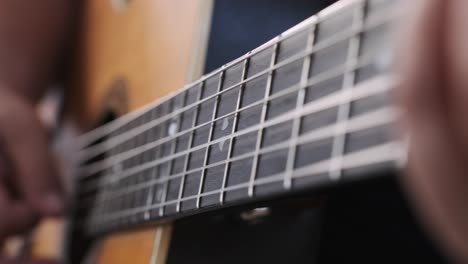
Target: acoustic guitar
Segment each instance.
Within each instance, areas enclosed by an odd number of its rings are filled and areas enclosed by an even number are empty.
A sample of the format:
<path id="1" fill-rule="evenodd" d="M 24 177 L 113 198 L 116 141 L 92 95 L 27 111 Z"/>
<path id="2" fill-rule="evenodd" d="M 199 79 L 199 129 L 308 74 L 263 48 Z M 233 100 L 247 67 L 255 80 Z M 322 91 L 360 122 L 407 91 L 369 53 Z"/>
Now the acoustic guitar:
<path id="1" fill-rule="evenodd" d="M 241 57 L 200 78 L 207 40 L 212 0 L 154 1 L 112 0 L 108 1 L 85 1 L 76 62 L 72 76 L 70 93 L 66 95 L 65 127 L 72 131 L 84 132 L 99 123 L 98 127 L 74 139 L 75 154 L 72 189 L 73 199 L 69 215 L 62 225 L 63 238 L 51 243 L 51 237 L 60 237 L 61 231 L 50 232 L 56 222 L 48 222 L 32 239 L 32 255 L 50 256 L 59 244 L 64 262 L 72 263 L 164 263 L 169 245 L 172 221 L 228 208 L 248 206 L 299 195 L 313 196 L 318 190 L 352 181 L 364 181 L 382 172 L 398 170 L 405 164 L 405 146 L 394 134 L 392 128 L 398 114 L 388 95 L 398 82 L 389 70 L 391 63 L 391 24 L 399 14 L 394 0 L 342 0 Z M 263 214 L 262 207 L 252 213 Z"/>

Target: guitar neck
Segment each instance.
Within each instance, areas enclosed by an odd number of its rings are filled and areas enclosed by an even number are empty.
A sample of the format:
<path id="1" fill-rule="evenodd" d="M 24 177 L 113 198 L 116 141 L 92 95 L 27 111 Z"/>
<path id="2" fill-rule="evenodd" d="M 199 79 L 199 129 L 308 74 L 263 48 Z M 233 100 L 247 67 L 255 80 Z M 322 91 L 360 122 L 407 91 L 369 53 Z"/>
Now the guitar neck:
<path id="1" fill-rule="evenodd" d="M 394 0 L 350 0 L 340 2 L 238 59 L 207 75 L 178 92 L 83 136 L 80 140 L 83 148 L 79 155 L 83 163 L 78 176 L 77 199 L 83 228 L 91 235 L 169 217 L 178 217 L 204 210 L 244 203 L 336 183 L 351 178 L 370 176 L 376 170 L 395 168 L 403 157 L 400 145 L 390 131 L 397 114 L 390 102 L 388 92 L 397 84 L 387 69 L 391 60 L 390 47 L 386 46 L 392 23 L 396 16 Z"/>

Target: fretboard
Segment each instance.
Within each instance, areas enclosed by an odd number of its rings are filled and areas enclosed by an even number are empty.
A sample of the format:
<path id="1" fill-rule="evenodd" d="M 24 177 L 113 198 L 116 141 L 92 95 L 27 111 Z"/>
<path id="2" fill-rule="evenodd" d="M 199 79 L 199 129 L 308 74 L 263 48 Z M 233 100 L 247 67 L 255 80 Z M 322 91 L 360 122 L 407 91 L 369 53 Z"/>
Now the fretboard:
<path id="1" fill-rule="evenodd" d="M 397 15 L 393 0 L 345 0 L 338 3 L 263 45 L 171 95 L 79 138 L 83 148 L 79 155 L 83 163 L 78 175 L 77 198 L 82 228 L 91 235 L 165 218 L 174 218 L 203 211 L 285 195 L 341 182 L 348 179 L 358 179 L 372 176 L 374 171 L 396 168 L 403 157 L 400 145 L 390 129 L 398 116 L 388 94 L 397 83 L 388 70 L 391 63 L 390 24 Z"/>

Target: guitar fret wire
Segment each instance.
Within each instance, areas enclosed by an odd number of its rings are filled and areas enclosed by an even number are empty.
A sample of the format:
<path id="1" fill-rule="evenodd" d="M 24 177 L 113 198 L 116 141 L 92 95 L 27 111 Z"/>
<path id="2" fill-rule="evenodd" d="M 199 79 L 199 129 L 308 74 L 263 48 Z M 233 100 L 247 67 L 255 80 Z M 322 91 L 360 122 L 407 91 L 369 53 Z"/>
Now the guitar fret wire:
<path id="1" fill-rule="evenodd" d="M 342 95 L 338 92 L 318 100 L 312 104 L 307 105 L 302 111 L 302 113 L 297 111 L 292 111 L 265 122 L 263 126 L 257 125 L 253 126 L 235 133 L 227 137 L 234 137 L 235 137 L 250 133 L 268 126 L 272 126 L 288 120 L 296 115 L 305 115 L 320 111 L 340 104 L 338 100 Z M 373 81 L 369 81 L 366 85 L 362 84 L 360 86 L 356 86 L 356 90 L 353 94 L 352 100 L 356 100 L 371 95 L 386 91 L 395 85 L 391 81 L 384 77 L 379 77 Z M 190 153 L 208 146 L 211 144 L 215 144 L 227 139 L 226 136 L 213 141 L 181 152 L 169 157 L 164 158 L 133 168 L 125 172 L 127 173 L 119 178 L 122 179 L 144 170 L 148 169 L 185 154 Z M 95 187 L 99 187 L 99 185 L 95 185 Z"/>
<path id="2" fill-rule="evenodd" d="M 319 129 L 314 132 L 299 136 L 296 142 L 295 141 L 296 146 L 300 144 L 305 144 L 319 141 L 327 138 L 335 132 L 339 126 L 339 128 L 343 129 L 338 132 L 344 134 L 356 132 L 378 126 L 390 124 L 396 120 L 396 116 L 395 109 L 390 107 L 385 107 L 365 115 L 357 117 L 350 121 L 349 126 L 345 127 L 338 124 L 330 125 Z M 121 189 L 120 192 L 113 193 L 113 198 L 153 186 L 162 182 L 166 182 L 178 177 L 182 177 L 184 175 L 180 173 L 168 177 L 151 181 L 137 185 L 131 186 L 125 189 Z M 248 158 L 256 154 L 253 150 L 252 152 L 241 155 L 237 157 L 233 157 L 219 162 L 207 165 L 205 167 L 193 169 L 186 172 L 187 174 L 200 171 L 206 168 L 210 168 L 230 163 Z M 267 147 L 261 149 L 258 154 L 267 154 L 285 148 L 290 147 L 290 142 L 286 141 Z"/>
<path id="3" fill-rule="evenodd" d="M 205 168 L 208 162 L 210 146 L 209 143 L 212 141 L 213 133 L 215 122 L 212 121 L 210 124 L 209 132 L 207 141 L 208 145 L 206 147 L 203 165 Z M 196 203 L 196 208 L 200 208 L 200 199 L 204 184 L 204 180 L 207 169 L 205 169 L 207 168 L 203 169 L 201 174 L 200 181 Z M 224 80 L 225 70 L 220 72 L 218 81 L 218 85 L 216 94 L 219 94 L 222 89 L 222 87 Z M 215 100 L 214 108 L 213 111 L 212 116 L 210 120 L 215 120 L 216 118 L 217 110 L 219 102 L 219 96 L 217 96 Z"/>
<path id="4" fill-rule="evenodd" d="M 125 197 L 128 199 L 123 199 L 122 203 L 120 203 L 120 207 L 121 206 L 124 208 L 129 208 L 134 207 L 133 205 L 135 198 L 135 193 L 131 193 L 126 195 L 131 195 L 131 197 Z M 128 143 L 131 145 L 137 145 L 139 138 L 134 138 L 136 139 L 135 140 Z M 130 185 L 131 184 L 133 184 L 133 182 L 137 182 L 139 175 L 136 177 L 132 177 Z M 134 121 L 138 124 L 139 123 L 144 123 L 145 116 L 143 114 L 141 117 L 143 122 L 138 121 L 140 120 Z M 111 167 L 112 169 L 116 167 L 121 168 L 123 164 L 117 163 L 115 165 Z M 136 161 L 132 159 L 131 164 L 132 164 Z M 142 135 L 138 135 L 138 137 L 139 137 Z M 106 175 L 105 175 L 102 177 L 106 177 Z M 136 158 L 139 159 L 140 157 Z M 95 217 L 100 217 L 98 216 L 97 216 Z"/>
<path id="5" fill-rule="evenodd" d="M 343 169 L 350 169 L 363 166 L 381 163 L 381 162 L 390 161 L 398 163 L 401 155 L 401 144 L 397 141 L 390 141 L 365 150 L 349 154 L 345 158 Z M 329 159 L 300 168 L 295 171 L 293 178 L 300 178 L 308 176 L 312 176 L 323 173 L 328 171 L 329 163 L 333 161 Z M 257 186 L 283 180 L 283 172 L 275 174 L 256 180 L 255 185 Z M 104 218 L 120 217 L 126 214 L 130 215 L 136 213 L 145 209 L 144 207 L 139 207 L 137 208 L 132 208 L 117 212 L 103 217 Z M 230 191 L 248 187 L 248 182 L 231 186 L 226 188 L 226 191 Z M 157 208 L 175 203 L 175 199 L 171 201 L 167 201 L 163 204 L 153 205 L 147 208 L 149 210 Z M 221 190 L 215 190 L 202 194 L 202 196 L 212 195 L 217 193 Z M 182 199 L 182 201 L 192 200 L 198 196 L 194 195 Z M 375 152 L 381 152 L 381 155 L 371 154 Z"/>
<path id="6" fill-rule="evenodd" d="M 117 161 L 127 159 L 142 152 L 158 146 L 163 144 L 173 139 L 172 137 L 165 137 L 151 143 L 132 149 L 129 151 L 116 157 L 110 157 L 103 161 L 98 162 L 88 165 L 81 170 L 91 170 L 88 174 L 93 174 L 99 171 L 101 169 L 99 168 L 94 171 L 91 169 L 103 164 L 102 166 L 109 166 L 113 165 Z M 309 81 L 308 86 L 310 86 L 327 80 L 338 76 L 344 74 L 343 65 L 340 66 L 318 75 L 314 78 Z M 218 121 L 222 119 L 238 113 L 242 111 L 245 111 L 260 105 L 264 103 L 264 101 L 262 98 L 261 100 L 246 106 L 234 112 L 226 114 L 213 120 L 214 121 Z M 270 101 L 281 97 L 289 93 L 291 93 L 301 88 L 299 85 L 294 85 L 290 87 L 272 95 L 267 99 Z M 210 121 L 205 123 L 198 125 L 187 130 L 176 134 L 174 137 L 177 137 L 193 131 L 204 126 L 209 125 L 213 121 Z M 82 178 L 86 178 L 83 175 Z M 358 67 L 363 67 L 361 66 L 355 66 Z"/>
<path id="7" fill-rule="evenodd" d="M 287 65 L 319 51 L 327 48 L 347 39 L 351 38 L 355 35 L 361 33 L 360 31 L 367 31 L 378 26 L 386 23 L 392 20 L 395 15 L 393 14 L 383 18 L 379 18 L 369 22 L 358 32 L 355 28 L 338 34 L 323 41 L 314 47 L 314 49 L 306 53 L 299 53 L 279 63 L 272 68 L 270 68 L 248 78 L 241 82 L 227 88 L 222 91 L 223 93 L 235 88 L 242 84 L 263 76 L 274 70 L 281 68 Z M 170 119 L 177 115 L 217 96 L 219 94 L 214 94 L 200 101 L 184 107 L 179 110 L 162 117 L 142 126 L 136 127 L 115 138 L 112 138 L 102 143 L 91 146 L 80 151 L 80 160 L 83 160 L 91 158 L 106 150 L 113 147 L 131 138 L 136 134 L 141 133 Z M 117 141 L 117 144 L 112 142 Z M 127 135 L 125 139 L 124 135 Z"/>
<path id="8" fill-rule="evenodd" d="M 342 97 L 340 99 L 341 104 L 339 105 L 337 119 L 340 124 L 346 128 L 351 109 L 351 102 L 348 101 L 352 94 L 353 90 L 352 87 L 355 83 L 355 71 L 346 70 L 342 86 L 342 91 L 351 91 L 348 93 L 342 93 Z M 342 157 L 344 153 L 346 145 L 346 135 L 343 135 L 336 132 L 333 143 L 332 152 L 333 161 L 330 164 L 329 175 L 332 180 L 338 180 L 341 176 L 342 172 L 341 168 L 342 164 Z M 346 69 L 352 68 L 352 64 L 359 56 L 361 34 L 357 34 L 351 38 L 347 55 L 347 61 L 345 65 Z M 353 20 L 353 28 L 361 29 L 364 23 L 365 13 L 364 15 L 365 2 L 363 2 L 354 9 Z"/>
<path id="9" fill-rule="evenodd" d="M 151 141 L 153 133 L 150 133 L 153 132 L 155 132 L 151 130 L 147 130 L 146 133 L 144 142 L 146 143 Z M 152 195 L 152 188 L 149 188 L 147 195 L 143 199 L 143 204 L 146 204 L 147 206 L 148 201 Z M 144 155 L 143 153 L 143 158 L 144 162 L 147 162 L 147 160 L 151 160 L 151 154 L 147 153 L 145 153 Z M 151 121 L 153 117 L 152 116 L 154 112 L 155 111 L 150 111 L 146 113 L 145 114 L 145 115 L 149 115 L 149 121 Z M 147 219 L 150 217 L 149 212 L 145 211 L 143 214 L 144 218 Z M 149 179 L 150 181 L 153 175 L 152 170 L 151 171 L 148 175 L 149 175 Z M 143 182 L 145 181 L 145 177 L 143 177 Z M 112 203 L 112 201 L 109 202 Z"/>
<path id="10" fill-rule="evenodd" d="M 234 134 L 237 128 L 237 124 L 239 116 L 238 112 L 241 106 L 243 93 L 244 93 L 245 85 L 241 85 L 239 89 L 235 111 L 236 112 L 234 116 L 232 127 L 230 135 Z M 220 204 L 224 204 L 224 189 L 226 185 L 227 181 L 228 174 L 230 167 L 230 162 L 225 162 L 226 166 L 223 175 L 222 184 L 219 199 Z M 230 160 L 232 158 L 233 146 L 235 140 L 233 136 L 229 139 L 229 146 L 227 152 L 226 160 Z M 242 73 L 241 76 L 241 82 L 247 77 L 247 73 L 249 65 L 249 58 L 244 60 Z"/>
<path id="11" fill-rule="evenodd" d="M 163 186 L 163 190 L 161 199 L 161 203 L 165 202 L 166 199 L 169 186 L 169 181 L 165 181 Z M 168 166 L 167 171 L 168 175 L 167 176 L 171 175 L 172 171 L 172 168 L 174 159 L 168 161 Z M 175 154 L 176 146 L 176 140 L 172 141 L 171 149 L 170 153 L 171 152 L 170 156 Z M 177 118 L 175 122 L 176 122 L 176 126 L 177 130 L 180 126 L 180 121 L 181 117 L 180 116 L 177 116 L 172 118 Z M 164 206 L 159 207 L 159 215 L 162 216 L 164 215 Z M 164 133 L 168 134 L 169 138 L 171 133 L 170 131 L 165 132 L 164 130 Z M 165 175 L 161 175 L 162 178 Z M 169 130 L 170 125 L 167 129 Z"/>
<path id="12" fill-rule="evenodd" d="M 157 194 L 157 190 L 155 193 L 155 190 L 156 186 L 150 186 L 147 197 L 146 202 L 147 205 L 151 205 L 153 202 Z M 155 179 L 155 178 L 159 177 L 158 172 L 158 168 L 156 167 L 152 167 L 150 173 L 151 180 L 150 181 Z M 155 159 L 161 155 L 162 148 L 157 148 L 154 154 L 153 159 Z M 160 136 L 161 138 L 164 133 L 163 129 L 156 130 L 158 131 L 153 130 L 153 137 L 154 139 L 155 133 L 154 132 L 159 132 L 158 139 Z M 149 219 L 151 215 L 149 214 L 152 213 L 149 210 L 145 212 L 143 217 L 146 219 L 147 218 Z M 155 111 L 152 113 L 156 115 Z"/>
<path id="13" fill-rule="evenodd" d="M 90 188 L 91 187 L 92 187 L 94 191 L 94 189 L 100 187 L 99 185 L 96 185 L 88 187 L 88 192 Z M 313 112 L 315 111 L 308 110 L 304 113 L 307 114 L 309 112 Z M 284 120 L 278 120 L 278 122 L 282 122 Z M 354 98 L 358 98 L 362 96 L 357 96 Z M 284 119 L 288 120 L 286 119 L 290 117 L 287 117 L 282 119 Z M 335 98 L 331 98 L 329 99 L 333 99 Z M 243 157 L 242 155 L 241 159 Z"/>
<path id="14" fill-rule="evenodd" d="M 154 187 L 155 186 L 151 186 L 148 190 L 148 193 L 145 200 L 145 204 L 150 206 L 153 200 L 154 191 L 153 193 Z M 156 175 L 156 168 L 152 168 L 150 172 L 149 173 L 149 180 L 147 181 L 152 181 Z M 145 211 L 143 214 L 143 218 L 145 219 L 149 219 L 150 217 L 150 213 L 149 211 Z M 148 131 L 151 133 L 148 133 L 148 141 L 153 138 L 154 138 L 154 130 L 152 131 Z M 154 153 L 154 156 L 152 155 L 151 154 L 150 159 L 151 161 L 151 157 L 156 157 L 159 156 L 159 150 L 158 153 Z M 155 111 L 152 111 L 152 116 L 154 112 Z"/>
<path id="15" fill-rule="evenodd" d="M 101 170 L 100 166 L 109 166 L 114 165 L 115 161 L 121 159 L 126 159 L 154 147 L 162 144 L 173 139 L 171 137 L 167 137 L 157 141 L 147 144 L 143 146 L 137 147 L 132 150 L 125 153 L 125 155 L 121 155 L 116 157 L 111 157 L 101 162 L 94 163 L 82 169 L 82 173 L 88 169 L 88 174 L 80 176 L 83 178 L 93 174 Z M 313 85 L 320 82 L 328 79 L 342 74 L 342 65 L 316 76 L 310 80 L 308 85 Z M 369 61 L 372 62 L 374 58 L 372 54 L 367 54 L 361 58 L 359 62 L 358 61 L 353 69 L 354 70 L 358 69 L 357 68 L 365 66 Z M 269 97 L 269 100 L 273 100 L 293 91 L 297 90 L 302 87 L 296 85 L 275 94 Z M 182 135 L 198 128 L 206 125 L 211 122 L 207 122 L 191 129 L 178 133 L 174 137 Z M 263 101 L 261 100 L 253 104 L 245 107 L 238 111 L 244 111 L 251 108 L 263 103 Z M 214 120 L 216 121 L 226 117 L 235 113 L 230 113 L 218 118 Z M 108 162 L 112 160 L 112 163 Z"/>
<path id="16" fill-rule="evenodd" d="M 94 145 L 84 150 L 88 153 L 91 153 L 91 155 L 97 155 L 102 153 L 98 151 L 105 151 L 109 148 L 122 143 L 140 133 L 146 130 L 154 127 L 161 124 L 177 115 L 191 109 L 192 108 L 198 106 L 207 101 L 221 94 L 229 91 L 236 88 L 240 85 L 244 84 L 247 82 L 252 81 L 258 78 L 262 77 L 267 74 L 271 71 L 284 67 L 308 55 L 301 52 L 283 61 L 281 64 L 275 65 L 275 68 L 269 68 L 250 77 L 242 82 L 238 83 L 227 88 L 218 94 L 216 93 L 207 97 L 188 106 L 186 106 L 179 111 L 174 112 L 164 116 L 147 124 L 134 128 L 123 135 L 120 135 L 119 138 L 112 138 L 100 144 Z M 117 141 L 117 143 L 113 143 L 113 141 Z M 125 138 L 124 135 L 128 135 Z M 124 138 L 123 140 L 120 138 Z"/>
<path id="17" fill-rule="evenodd" d="M 150 141 L 150 135 L 151 129 L 140 135 L 143 139 L 144 145 L 145 143 Z M 145 153 L 142 155 L 138 156 L 137 161 L 137 163 L 143 163 L 147 160 L 149 153 Z M 143 121 L 145 123 L 147 122 L 146 119 L 150 119 L 147 121 L 151 121 L 152 116 L 152 111 L 151 111 L 142 115 Z M 140 205 L 140 201 L 141 202 L 138 198 L 138 193 L 134 193 L 132 196 L 133 204 L 137 204 L 138 206 L 142 206 L 143 204 Z M 137 184 L 140 184 L 140 180 L 145 181 L 144 177 L 144 173 L 143 175 L 137 176 L 135 180 L 136 180 Z M 144 214 L 145 215 L 146 211 Z"/>
<path id="18" fill-rule="evenodd" d="M 401 149 L 400 141 L 390 141 L 365 150 L 359 151 L 344 156 L 342 169 L 352 169 L 374 164 L 378 164 L 386 162 L 396 162 L 400 159 Z M 329 159 L 297 169 L 292 178 L 312 177 L 329 171 L 329 163 L 333 161 Z M 140 211 L 149 210 L 176 203 L 177 199 L 172 201 L 167 201 L 163 204 L 153 205 L 149 208 L 145 206 L 141 207 L 128 209 L 110 214 L 102 217 L 99 222 L 105 222 L 120 218 L 140 212 Z M 255 185 L 257 186 L 284 180 L 284 172 L 280 172 L 260 179 L 256 179 Z M 232 186 L 226 187 L 224 191 L 231 191 L 236 190 L 250 186 L 250 183 L 242 183 Z M 205 196 L 216 194 L 220 192 L 220 189 L 201 194 Z M 186 201 L 194 199 L 198 197 L 198 195 L 192 195 L 194 196 L 184 197 L 181 201 Z M 92 223 L 99 225 L 99 224 L 103 225 L 105 223 Z"/>
<path id="19" fill-rule="evenodd" d="M 253 198 L 254 192 L 254 186 L 253 186 L 255 179 L 256 174 L 259 160 L 259 154 L 263 139 L 264 125 L 266 119 L 268 108 L 269 103 L 267 99 L 271 94 L 271 90 L 273 79 L 275 72 L 271 70 L 267 80 L 263 102 L 260 120 L 260 128 L 257 133 L 257 139 L 255 149 L 250 176 L 250 181 L 248 189 L 248 196 Z M 270 64 L 270 68 L 274 67 L 276 63 L 278 52 L 279 45 L 278 43 L 273 46 L 273 51 L 271 57 Z"/>
<path id="20" fill-rule="evenodd" d="M 238 58 L 226 64 L 225 67 L 230 67 L 243 60 L 271 47 L 277 43 L 298 34 L 303 30 L 305 30 L 310 26 L 325 21 L 330 16 L 351 5 L 366 0 L 342 0 L 321 11 L 281 34 L 253 50 Z M 159 99 L 139 109 L 120 118 L 109 124 L 93 130 L 79 137 L 78 140 L 81 146 L 85 146 L 109 133 L 106 131 L 110 130 L 113 131 L 128 123 L 132 118 L 152 109 L 152 107 L 158 106 L 167 100 L 187 90 L 220 72 L 222 68 L 220 68 L 212 72 L 203 76 L 199 79 L 191 83 L 186 85 L 181 89 Z"/>
<path id="21" fill-rule="evenodd" d="M 112 187 L 118 189 L 118 185 L 119 183 L 118 181 L 120 177 L 119 176 L 123 173 L 122 168 L 123 170 L 123 164 L 119 163 L 117 163 L 112 166 L 112 167 L 109 168 L 113 171 L 116 171 L 115 173 L 113 172 L 109 175 L 109 174 L 101 176 L 103 177 L 101 178 L 112 177 L 112 184 L 109 184 L 111 188 Z M 118 204 L 118 208 L 124 209 L 128 207 L 127 203 L 131 202 L 130 201 L 126 202 L 128 201 L 121 199 Z M 129 145 L 132 147 L 134 146 L 136 142 L 134 141 L 129 141 L 128 144 Z M 116 188 L 114 185 L 115 183 L 117 186 Z M 114 175 L 116 176 L 112 175 L 112 174 L 116 174 Z"/>
<path id="22" fill-rule="evenodd" d="M 285 60 L 280 64 L 277 65 L 273 68 L 269 68 L 256 74 L 241 82 L 224 89 L 220 92 L 209 96 L 188 106 L 186 106 L 180 110 L 169 114 L 162 117 L 147 124 L 134 128 L 123 135 L 120 135 L 119 138 L 112 138 L 100 144 L 94 145 L 84 150 L 88 153 L 96 155 L 102 153 L 98 151 L 106 151 L 107 149 L 124 142 L 129 139 L 142 132 L 146 130 L 161 124 L 177 115 L 191 109 L 192 108 L 200 105 L 205 102 L 210 100 L 221 94 L 229 91 L 236 88 L 240 85 L 244 84 L 247 82 L 252 81 L 258 78 L 262 77 L 267 74 L 271 71 L 284 67 L 296 61 L 301 59 L 308 55 L 301 52 Z M 117 143 L 113 143 L 113 141 L 117 141 Z M 125 138 L 124 135 L 127 135 Z M 123 140 L 120 138 L 124 138 Z M 106 146 L 108 147 L 101 147 Z"/>
<path id="23" fill-rule="evenodd" d="M 161 145 L 173 139 L 172 137 L 166 137 L 159 140 L 153 142 L 133 149 L 127 152 L 122 155 L 115 157 L 110 157 L 106 160 L 94 163 L 87 166 L 88 167 L 81 168 L 82 172 L 88 169 L 88 174 L 91 175 L 103 169 L 98 166 L 110 166 L 114 165 L 116 161 L 122 161 L 126 159 L 130 158 L 142 152 Z M 337 67 L 316 76 L 316 78 L 311 79 L 307 85 L 307 86 L 311 86 L 316 84 L 339 76 L 344 74 L 343 65 Z M 301 88 L 300 85 L 294 85 L 292 86 L 272 95 L 267 99 L 270 101 L 279 98 L 289 93 L 291 93 Z M 217 121 L 237 113 L 243 111 L 253 108 L 264 103 L 263 99 L 242 108 L 235 112 L 229 113 L 223 116 L 217 118 L 212 121 Z M 210 121 L 191 128 L 185 131 L 175 134 L 174 137 L 180 136 L 190 132 L 207 125 L 211 123 Z M 369 57 L 364 59 L 363 59 L 361 63 L 356 65 L 356 68 L 365 66 L 372 59 Z M 81 178 L 87 178 L 85 176 L 81 176 Z"/>
<path id="24" fill-rule="evenodd" d="M 283 184 L 285 189 L 290 189 L 292 184 L 292 180 L 291 178 L 294 167 L 295 160 L 297 139 L 298 139 L 300 130 L 301 120 L 302 117 L 298 116 L 293 119 L 293 122 L 291 132 L 291 137 L 286 167 L 285 174 L 284 182 Z M 300 82 L 302 86 L 306 87 L 309 77 L 309 72 L 311 67 L 312 55 L 306 57 L 303 64 L 303 69 L 301 74 L 301 78 Z M 317 27 L 316 25 L 309 29 L 308 37 L 306 46 L 306 50 L 312 50 L 314 46 Z M 305 88 L 299 89 L 298 96 L 296 106 L 296 111 L 301 111 L 304 105 L 305 97 Z"/>
<path id="25" fill-rule="evenodd" d="M 191 153 L 187 153 L 185 159 L 184 163 L 184 167 L 181 178 L 181 182 L 178 197 L 178 202 L 176 206 L 176 211 L 180 213 L 181 201 L 184 190 L 184 188 L 185 180 L 189 164 L 190 154 Z M 195 132 L 193 129 L 190 133 L 188 145 L 187 144 L 187 149 L 189 149 L 192 147 L 193 139 Z M 199 112 L 199 108 L 197 107 L 195 111 L 191 126 L 194 127 L 196 124 L 198 117 Z M 200 87 L 197 96 L 197 100 L 200 100 L 202 96 L 202 91 L 203 87 L 202 85 L 198 86 Z"/>
<path id="26" fill-rule="evenodd" d="M 108 200 L 108 197 L 106 196 L 110 195 L 111 191 L 112 185 L 108 186 L 109 182 L 112 182 L 118 172 L 112 174 L 102 178 L 102 181 L 105 181 L 106 183 L 105 187 L 97 194 L 97 197 L 98 201 L 102 201 L 101 202 L 97 204 L 96 203 L 92 204 L 96 207 L 97 210 L 97 207 L 102 206 L 102 208 L 103 212 L 100 213 L 107 213 L 106 208 L 106 204 L 103 203 Z M 118 149 L 113 149 L 110 151 L 114 152 L 118 152 L 120 150 Z M 96 208 L 92 208 L 91 210 L 91 214 L 94 214 L 93 211 Z M 101 193 L 103 197 L 102 198 L 100 197 Z"/>
<path id="27" fill-rule="evenodd" d="M 81 169 L 81 172 L 87 174 L 80 176 L 83 178 L 93 174 L 102 170 L 101 166 L 105 167 L 114 165 L 116 161 L 127 159 L 144 151 L 162 144 L 173 139 L 172 137 L 166 137 L 142 146 L 137 147 L 121 155 L 114 157 L 110 157 L 102 161 L 91 164 Z M 344 71 L 343 69 L 343 65 L 340 65 L 316 76 L 309 80 L 307 86 L 311 86 L 326 80 L 342 75 Z M 355 65 L 351 70 L 355 70 L 374 62 L 375 57 L 371 54 L 365 54 Z M 278 98 L 302 88 L 300 85 L 294 85 L 275 94 L 270 96 L 267 100 L 272 100 Z M 242 108 L 235 112 L 227 114 L 214 120 L 217 121 L 224 118 L 239 112 L 244 111 L 262 104 L 265 101 L 261 100 Z M 183 135 L 199 128 L 209 124 L 211 122 L 206 122 L 190 129 L 178 133 L 173 136 L 176 137 Z"/>

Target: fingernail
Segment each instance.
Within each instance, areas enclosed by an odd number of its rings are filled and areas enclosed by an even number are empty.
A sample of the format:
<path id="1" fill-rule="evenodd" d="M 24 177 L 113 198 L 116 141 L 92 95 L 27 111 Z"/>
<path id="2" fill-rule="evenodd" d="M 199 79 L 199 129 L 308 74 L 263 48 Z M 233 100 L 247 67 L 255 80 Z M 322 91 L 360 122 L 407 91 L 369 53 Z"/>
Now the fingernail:
<path id="1" fill-rule="evenodd" d="M 44 204 L 48 212 L 54 214 L 59 214 L 62 212 L 63 208 L 63 201 L 61 198 L 61 196 L 55 193 L 50 193 L 46 195 L 44 199 Z"/>

